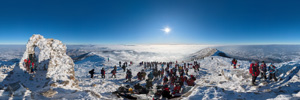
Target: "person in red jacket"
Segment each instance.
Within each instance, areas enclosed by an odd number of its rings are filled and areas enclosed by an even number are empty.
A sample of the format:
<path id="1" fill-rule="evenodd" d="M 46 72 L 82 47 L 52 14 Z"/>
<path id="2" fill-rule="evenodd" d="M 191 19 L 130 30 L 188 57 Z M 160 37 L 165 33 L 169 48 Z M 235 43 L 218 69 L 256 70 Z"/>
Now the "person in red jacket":
<path id="1" fill-rule="evenodd" d="M 232 64 L 235 70 L 236 67 L 237 61 L 237 60 L 235 58 L 232 60 Z"/>
<path id="2" fill-rule="evenodd" d="M 173 90 L 173 93 L 172 94 L 180 93 L 181 87 L 179 83 L 176 83 L 176 85 Z"/>
<path id="3" fill-rule="evenodd" d="M 112 73 L 112 79 L 113 77 L 116 78 L 116 69 L 114 69 L 110 72 Z"/>
<path id="4" fill-rule="evenodd" d="M 252 76 L 252 85 L 255 85 L 255 81 L 257 77 L 260 73 L 259 69 L 258 65 L 259 66 L 258 62 L 255 63 L 257 64 L 251 63 L 250 66 L 249 71 Z"/>

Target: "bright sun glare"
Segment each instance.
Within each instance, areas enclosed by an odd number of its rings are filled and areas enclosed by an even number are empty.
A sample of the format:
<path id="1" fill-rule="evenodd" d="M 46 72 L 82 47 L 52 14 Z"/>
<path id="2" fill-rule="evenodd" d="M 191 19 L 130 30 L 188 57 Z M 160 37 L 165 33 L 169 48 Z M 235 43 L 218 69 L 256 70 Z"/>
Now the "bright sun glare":
<path id="1" fill-rule="evenodd" d="M 172 30 L 168 27 L 165 28 L 161 30 L 163 31 L 167 34 Z"/>

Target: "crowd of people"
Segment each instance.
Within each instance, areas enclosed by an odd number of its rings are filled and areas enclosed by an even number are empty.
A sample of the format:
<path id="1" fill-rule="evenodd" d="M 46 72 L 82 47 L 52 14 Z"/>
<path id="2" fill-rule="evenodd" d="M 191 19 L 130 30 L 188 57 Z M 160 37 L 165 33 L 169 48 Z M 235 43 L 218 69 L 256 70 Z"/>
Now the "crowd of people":
<path id="1" fill-rule="evenodd" d="M 189 75 L 189 68 L 194 69 L 195 72 L 199 71 L 200 67 L 200 62 L 199 64 L 196 60 L 194 63 L 185 63 L 183 62 L 179 64 L 176 60 L 176 63 L 172 62 L 143 62 L 139 63 L 140 67 L 143 67 L 141 71 L 138 72 L 136 76 L 138 81 L 142 81 L 145 80 L 146 82 L 145 86 L 141 86 L 139 83 L 134 86 L 134 88 L 129 88 L 132 89 L 133 93 L 140 93 L 143 88 L 145 88 L 148 90 L 153 88 L 153 86 L 154 82 L 159 83 L 157 84 L 163 85 L 162 92 L 162 97 L 168 98 L 173 94 L 181 93 L 182 88 L 186 85 L 187 86 L 194 86 L 196 78 L 195 79 L 194 75 Z M 132 81 L 133 75 L 131 69 L 127 69 L 125 78 L 127 81 L 125 82 L 130 82 Z M 120 61 L 118 66 L 122 68 L 124 72 L 128 66 L 127 67 L 127 62 L 121 63 L 121 61 Z M 112 78 L 116 78 L 117 68 L 117 66 L 113 66 L 115 67 L 111 70 L 112 76 Z M 101 78 L 105 78 L 105 70 L 103 67 L 101 70 Z M 89 73 L 91 74 L 91 78 L 93 78 L 94 70 L 93 68 Z M 168 96 L 167 93 L 170 93 Z M 129 63 L 132 64 L 132 62 Z M 146 72 L 147 70 L 148 74 Z"/>
<path id="2" fill-rule="evenodd" d="M 275 79 L 273 80 L 277 81 L 277 79 L 275 75 L 276 71 L 277 73 L 277 69 L 271 62 L 268 68 L 266 64 L 263 60 L 260 66 L 259 63 L 260 62 L 251 63 L 250 65 L 249 72 L 252 76 L 252 85 L 255 85 L 256 78 L 260 75 L 261 75 L 261 79 L 267 80 L 267 76 L 266 74 L 268 70 L 269 72 L 269 80 Z"/>
<path id="3" fill-rule="evenodd" d="M 192 63 L 178 63 L 177 60 L 174 64 L 174 62 L 141 62 L 139 63 L 140 67 L 144 67 L 136 74 L 137 81 L 141 81 L 145 80 L 146 82 L 145 86 L 143 86 L 139 83 L 138 83 L 132 88 L 127 88 L 126 92 L 133 93 L 143 93 L 147 90 L 153 89 L 153 85 L 155 81 L 158 85 L 156 86 L 161 86 L 160 88 L 160 92 L 157 92 L 164 98 L 170 98 L 175 94 L 181 93 L 182 88 L 186 86 L 194 86 L 196 78 L 195 79 L 194 75 L 189 75 L 189 69 L 194 69 L 195 72 L 198 72 L 200 69 L 200 65 L 201 64 L 196 61 Z M 269 80 L 273 79 L 277 81 L 275 74 L 277 70 L 275 66 L 271 63 L 268 68 L 264 61 L 263 60 L 261 64 L 258 63 L 260 62 L 251 63 L 250 66 L 249 71 L 252 76 L 252 85 L 255 85 L 255 81 L 258 76 L 261 75 L 261 79 L 263 79 L 267 80 L 267 71 L 269 71 Z M 131 69 L 127 69 L 127 72 L 126 69 L 128 66 L 127 67 L 127 62 L 121 63 L 121 60 L 119 63 L 119 67 L 123 69 L 124 73 L 126 70 L 126 74 L 125 78 L 127 81 L 125 82 L 131 82 L 133 77 L 133 75 Z M 113 66 L 115 67 L 111 70 L 112 76 L 112 78 L 116 78 L 117 68 L 117 66 Z M 235 67 L 236 69 L 237 60 L 233 59 L 231 63 L 234 69 Z M 105 78 L 105 71 L 103 67 L 101 70 L 101 78 Z M 94 74 L 94 69 L 89 73 Z M 130 62 L 130 65 L 132 65 L 132 62 Z M 93 78 L 93 75 L 90 76 Z M 148 74 L 146 72 L 147 70 Z"/>
<path id="4" fill-rule="evenodd" d="M 35 73 L 36 68 L 35 64 L 36 60 L 35 58 L 35 54 L 29 54 L 29 57 L 26 59 L 24 59 L 24 67 L 25 67 L 27 72 L 30 73 Z"/>

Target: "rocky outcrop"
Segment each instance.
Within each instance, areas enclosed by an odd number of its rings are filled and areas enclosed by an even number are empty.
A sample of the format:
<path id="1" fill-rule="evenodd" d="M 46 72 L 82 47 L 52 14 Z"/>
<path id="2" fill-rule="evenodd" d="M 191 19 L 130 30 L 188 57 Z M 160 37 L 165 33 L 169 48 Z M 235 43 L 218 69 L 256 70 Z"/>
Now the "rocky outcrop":
<path id="1" fill-rule="evenodd" d="M 50 79 L 50 82 L 46 83 L 50 86 L 50 84 L 54 83 L 58 83 L 67 82 L 68 80 L 68 84 L 64 83 L 61 85 L 57 85 L 62 88 L 66 87 L 70 88 L 71 87 L 79 87 L 77 86 L 77 81 L 75 78 L 74 67 L 74 63 L 72 59 L 66 53 L 66 51 L 67 47 L 61 41 L 53 39 L 47 39 L 40 35 L 33 35 L 29 40 L 26 46 L 26 50 L 24 53 L 19 65 L 22 70 L 26 71 L 26 67 L 24 65 L 24 60 L 29 58 L 30 53 L 31 54 L 35 55 L 35 48 L 39 48 L 40 51 L 35 63 L 37 69 L 36 72 L 41 71 L 46 71 L 45 77 L 44 78 Z M 74 85 L 76 86 L 72 86 L 72 85 Z"/>

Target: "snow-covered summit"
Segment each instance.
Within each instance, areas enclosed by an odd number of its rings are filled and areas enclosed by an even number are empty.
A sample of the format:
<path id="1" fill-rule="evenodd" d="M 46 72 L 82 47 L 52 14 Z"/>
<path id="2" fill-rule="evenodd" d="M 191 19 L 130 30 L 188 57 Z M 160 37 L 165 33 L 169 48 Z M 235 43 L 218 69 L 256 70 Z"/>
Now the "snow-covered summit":
<path id="1" fill-rule="evenodd" d="M 204 48 L 206 49 L 202 49 L 194 53 L 189 56 L 189 60 L 193 60 L 202 59 L 206 57 L 213 56 L 217 56 L 228 57 L 225 53 L 214 48 Z"/>

